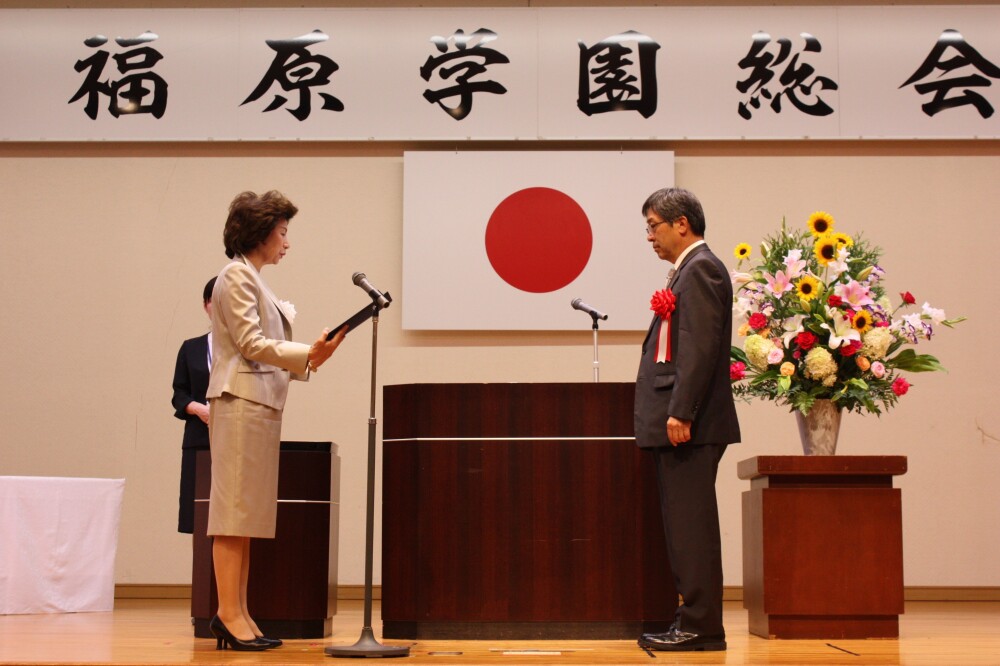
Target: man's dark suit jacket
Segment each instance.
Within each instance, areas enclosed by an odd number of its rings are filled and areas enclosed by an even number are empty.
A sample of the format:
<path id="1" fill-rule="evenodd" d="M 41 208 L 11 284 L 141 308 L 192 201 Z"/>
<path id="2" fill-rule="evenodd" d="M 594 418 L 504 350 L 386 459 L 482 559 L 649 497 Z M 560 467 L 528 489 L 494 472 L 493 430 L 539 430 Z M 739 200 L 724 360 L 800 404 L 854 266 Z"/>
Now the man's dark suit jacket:
<path id="1" fill-rule="evenodd" d="M 661 321 L 656 315 L 645 339 L 636 384 L 634 421 L 637 445 L 646 449 L 669 445 L 666 424 L 669 416 L 693 421 L 689 444 L 726 444 L 740 441 L 740 431 L 729 378 L 729 353 L 731 342 L 733 292 L 729 274 L 723 263 L 703 244 L 691 250 L 673 277 L 671 288 L 676 297 L 671 327 L 672 360 L 661 364 L 654 362 Z"/>

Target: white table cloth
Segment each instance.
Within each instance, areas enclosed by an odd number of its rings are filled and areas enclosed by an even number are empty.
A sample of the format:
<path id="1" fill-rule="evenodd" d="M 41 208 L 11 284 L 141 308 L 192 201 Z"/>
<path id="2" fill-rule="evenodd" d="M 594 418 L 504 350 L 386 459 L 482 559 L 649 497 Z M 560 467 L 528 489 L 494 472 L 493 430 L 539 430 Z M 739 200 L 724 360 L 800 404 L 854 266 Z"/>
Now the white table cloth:
<path id="1" fill-rule="evenodd" d="M 124 484 L 124 479 L 109 479 L 0 476 L 0 614 L 112 611 L 114 599 L 114 566 Z"/>

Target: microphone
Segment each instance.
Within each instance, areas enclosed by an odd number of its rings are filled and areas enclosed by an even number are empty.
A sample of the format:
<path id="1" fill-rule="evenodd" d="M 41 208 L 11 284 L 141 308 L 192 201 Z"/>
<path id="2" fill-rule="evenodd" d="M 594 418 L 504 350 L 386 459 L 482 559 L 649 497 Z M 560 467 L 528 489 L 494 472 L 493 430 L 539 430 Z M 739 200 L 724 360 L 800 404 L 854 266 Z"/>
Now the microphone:
<path id="1" fill-rule="evenodd" d="M 608 320 L 608 315 L 601 312 L 584 303 L 581 298 L 577 298 L 571 301 L 571 304 L 573 308 L 587 313 L 595 319 Z"/>
<path id="2" fill-rule="evenodd" d="M 364 273 L 358 271 L 352 275 L 352 280 L 355 285 L 363 289 L 373 300 L 380 308 L 387 308 L 392 300 L 388 298 L 371 284 Z"/>

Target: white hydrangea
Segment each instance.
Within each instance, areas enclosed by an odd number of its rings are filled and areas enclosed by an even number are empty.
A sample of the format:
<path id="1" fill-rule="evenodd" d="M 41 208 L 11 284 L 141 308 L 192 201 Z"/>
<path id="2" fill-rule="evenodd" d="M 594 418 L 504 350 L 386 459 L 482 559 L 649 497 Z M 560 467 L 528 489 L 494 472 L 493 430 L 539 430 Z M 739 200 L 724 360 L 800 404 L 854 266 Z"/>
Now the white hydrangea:
<path id="1" fill-rule="evenodd" d="M 871 360 L 884 359 L 889 347 L 893 341 L 894 337 L 891 331 L 886 327 L 877 327 L 869 330 L 863 337 L 860 353 Z"/>
<path id="2" fill-rule="evenodd" d="M 825 380 L 829 379 L 829 383 L 824 381 L 824 385 L 831 387 L 836 380 L 837 365 L 829 351 L 825 348 L 821 347 L 815 347 L 807 353 L 804 363 L 805 367 L 803 373 L 806 377 L 817 380 Z"/>
<path id="3" fill-rule="evenodd" d="M 753 334 L 746 337 L 744 344 L 744 350 L 750 363 L 759 370 L 765 370 L 768 365 L 768 356 L 775 347 L 774 343 L 769 339 L 757 334 Z"/>

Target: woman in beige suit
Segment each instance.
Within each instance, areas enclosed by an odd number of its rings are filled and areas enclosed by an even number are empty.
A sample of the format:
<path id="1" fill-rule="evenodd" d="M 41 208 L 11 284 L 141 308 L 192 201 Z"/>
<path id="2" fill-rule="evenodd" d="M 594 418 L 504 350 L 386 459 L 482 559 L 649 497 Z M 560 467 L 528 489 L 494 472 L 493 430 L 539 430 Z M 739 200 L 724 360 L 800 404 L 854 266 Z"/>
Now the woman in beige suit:
<path id="1" fill-rule="evenodd" d="M 278 464 L 282 413 L 290 379 L 304 380 L 330 357 L 343 338 L 343 331 L 327 342 L 325 330 L 311 346 L 290 341 L 294 309 L 273 294 L 259 274 L 264 266 L 278 264 L 290 247 L 287 237 L 289 223 L 298 209 L 280 193 L 272 191 L 260 195 L 245 191 L 232 201 L 224 231 L 225 252 L 232 261 L 220 271 L 212 296 L 212 366 L 207 396 L 211 403 L 209 427 L 212 450 L 212 480 L 207 534 L 214 537 L 213 555 L 220 608 L 209 626 L 217 639 L 217 649 L 261 650 L 280 645 L 281 640 L 264 637 L 247 610 L 250 538 L 274 538 L 276 525 Z"/>

